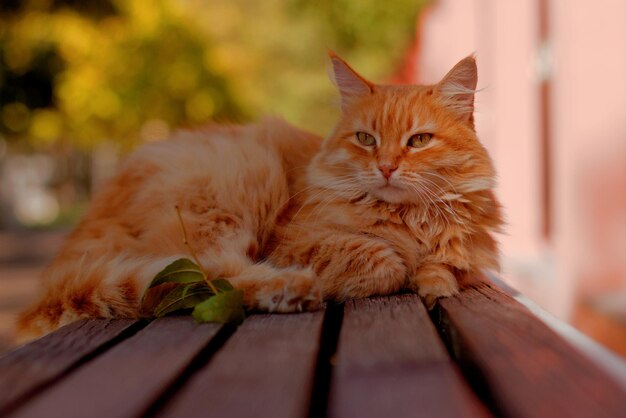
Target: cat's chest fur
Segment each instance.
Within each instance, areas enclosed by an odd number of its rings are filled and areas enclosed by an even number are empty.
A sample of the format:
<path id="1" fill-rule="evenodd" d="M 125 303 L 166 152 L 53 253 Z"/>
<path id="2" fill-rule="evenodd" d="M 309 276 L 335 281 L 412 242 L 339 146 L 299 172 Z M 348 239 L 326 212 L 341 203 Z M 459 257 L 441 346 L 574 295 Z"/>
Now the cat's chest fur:
<path id="1" fill-rule="evenodd" d="M 468 231 L 466 222 L 462 222 L 456 217 L 435 208 L 409 205 L 391 205 L 384 202 L 365 202 L 361 205 L 347 206 L 343 208 L 332 208 L 328 210 L 326 215 L 342 226 L 355 232 L 381 238 L 390 244 L 393 248 L 403 259 L 409 270 L 416 270 L 428 256 L 435 251 L 451 253 L 457 245 L 465 241 Z"/>

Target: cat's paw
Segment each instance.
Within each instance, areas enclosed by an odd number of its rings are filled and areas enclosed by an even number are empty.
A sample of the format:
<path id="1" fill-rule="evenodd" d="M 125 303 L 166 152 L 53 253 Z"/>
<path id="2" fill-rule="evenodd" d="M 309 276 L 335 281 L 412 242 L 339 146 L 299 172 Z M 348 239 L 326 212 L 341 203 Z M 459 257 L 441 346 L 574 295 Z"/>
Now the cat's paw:
<path id="1" fill-rule="evenodd" d="M 315 275 L 311 269 L 303 269 L 302 270 L 284 271 L 280 278 L 274 279 L 258 292 L 256 297 L 257 307 L 262 310 L 270 312 L 278 312 L 282 313 L 310 311 L 319 309 L 322 303 L 322 297 L 321 292 L 315 284 Z"/>
<path id="2" fill-rule="evenodd" d="M 437 299 L 455 295 L 459 293 L 459 286 L 454 274 L 445 267 L 440 265 L 433 264 L 424 266 L 419 269 L 415 276 L 411 281 L 411 287 L 422 299 L 428 310 L 430 310 L 435 306 Z"/>

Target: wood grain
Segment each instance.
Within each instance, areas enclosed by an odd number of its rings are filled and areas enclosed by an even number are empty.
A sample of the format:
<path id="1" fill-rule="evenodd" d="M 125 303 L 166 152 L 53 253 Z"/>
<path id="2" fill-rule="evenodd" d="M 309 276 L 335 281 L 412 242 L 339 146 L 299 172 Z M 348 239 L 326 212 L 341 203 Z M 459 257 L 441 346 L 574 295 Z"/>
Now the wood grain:
<path id="1" fill-rule="evenodd" d="M 174 383 L 186 366 L 190 364 L 194 358 L 216 335 L 223 326 L 215 324 L 196 324 L 191 317 L 170 317 L 156 320 L 133 336 L 122 342 L 77 370 L 55 385 L 15 411 L 11 417 L 42 417 L 51 418 L 88 417 L 92 418 L 131 417 L 140 416 Z"/>
<path id="2" fill-rule="evenodd" d="M 561 416 L 570 418 L 581 417 L 626 417 L 626 393 L 596 366 L 557 335 L 524 307 L 512 298 L 488 283 L 472 284 L 457 297 L 442 299 L 439 303 L 441 325 L 455 356 L 476 386 L 481 387 L 485 397 L 490 398 L 496 411 L 505 416 L 517 417 L 550 418 Z"/>
<path id="3" fill-rule="evenodd" d="M 461 375 L 450 360 L 422 303 L 416 295 L 407 294 L 388 297 L 380 297 L 351 301 L 346 303 L 330 394 L 329 417 L 392 417 L 396 418 L 422 416 L 427 417 L 483 417 L 491 415 L 466 385 Z"/>
<path id="4" fill-rule="evenodd" d="M 80 363 L 88 356 L 133 327 L 137 321 L 131 320 L 118 320 L 92 319 L 78 321 L 61 328 L 57 331 L 7 354 L 0 358 L 0 415 L 13 408 L 35 391 L 41 388 Z"/>
<path id="5" fill-rule="evenodd" d="M 252 316 L 243 323 L 207 366 L 197 372 L 166 407 L 160 417 L 191 417 L 202 416 L 223 417 L 294 418 L 307 416 L 323 316 L 323 311 L 312 313 Z"/>

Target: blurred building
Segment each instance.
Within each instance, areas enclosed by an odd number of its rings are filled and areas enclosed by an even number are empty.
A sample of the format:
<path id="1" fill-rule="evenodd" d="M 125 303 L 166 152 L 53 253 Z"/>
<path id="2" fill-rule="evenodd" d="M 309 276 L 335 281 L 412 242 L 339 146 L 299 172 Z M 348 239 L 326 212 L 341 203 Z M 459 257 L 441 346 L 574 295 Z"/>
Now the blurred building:
<path id="1" fill-rule="evenodd" d="M 600 2 L 561 0 L 540 0 L 515 2 L 491 0 L 438 0 L 422 15 L 415 57 L 418 77 L 423 82 L 435 82 L 463 57 L 475 52 L 478 62 L 480 91 L 477 96 L 477 132 L 493 156 L 499 175 L 499 195 L 503 202 L 508 223 L 507 234 L 501 238 L 504 257 L 504 278 L 547 310 L 567 320 L 621 353 L 626 354 L 626 184 L 625 97 L 626 6 L 622 0 L 604 0 Z"/>

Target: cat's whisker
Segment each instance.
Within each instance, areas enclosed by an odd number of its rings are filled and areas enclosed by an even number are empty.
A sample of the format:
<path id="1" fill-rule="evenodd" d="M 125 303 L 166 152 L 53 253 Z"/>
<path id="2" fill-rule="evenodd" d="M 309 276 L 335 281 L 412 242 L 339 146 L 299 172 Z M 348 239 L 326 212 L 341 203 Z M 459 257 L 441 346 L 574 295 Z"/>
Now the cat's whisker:
<path id="1" fill-rule="evenodd" d="M 320 186 L 315 185 L 311 185 L 307 187 L 294 194 L 285 201 L 283 205 L 285 206 L 288 204 L 298 196 L 300 195 L 316 188 Z"/>
<path id="2" fill-rule="evenodd" d="M 340 177 L 336 178 L 338 179 L 334 179 L 333 184 L 335 186 L 352 185 L 352 182 L 353 178 L 351 177 L 344 176 Z M 333 188 L 328 186 L 324 187 L 318 184 L 313 184 L 300 192 L 296 194 L 298 194 L 302 193 L 304 191 L 308 191 L 314 189 L 319 188 L 321 193 L 328 190 Z M 308 201 L 303 204 L 307 204 L 310 203 L 310 199 L 306 200 Z"/>
<path id="3" fill-rule="evenodd" d="M 325 201 L 323 205 L 316 209 L 316 211 L 307 217 L 308 220 L 311 216 L 316 215 L 313 219 L 315 222 L 313 226 L 317 226 L 318 221 L 320 216 L 323 212 L 326 207 L 330 204 L 337 200 L 340 196 L 332 196 L 331 194 L 331 197 Z M 356 190 L 355 190 L 353 199 L 354 198 L 360 195 L 360 191 Z"/>
<path id="4" fill-rule="evenodd" d="M 438 185 L 432 181 L 428 179 L 424 178 L 420 178 L 420 182 L 425 186 L 423 187 L 428 187 L 430 191 L 430 188 L 426 185 L 431 185 L 435 187 L 436 189 L 442 193 L 443 193 L 443 196 L 441 196 L 433 191 L 433 192 L 437 198 L 437 200 L 442 202 L 447 209 L 448 210 L 454 213 L 455 216 L 457 216 L 456 211 L 452 208 L 452 203 L 443 198 L 447 193 Z M 425 184 L 423 183 L 426 182 Z"/>
<path id="5" fill-rule="evenodd" d="M 302 203 L 300 207 L 296 213 L 290 220 L 293 224 L 303 209 L 309 205 L 311 203 L 312 203 L 315 198 L 324 193 L 328 191 L 327 190 L 322 188 L 318 192 L 311 196 L 303 203 Z"/>
<path id="6" fill-rule="evenodd" d="M 305 220 L 309 220 L 311 217 L 315 215 L 315 216 L 314 220 L 317 221 L 322 213 L 323 210 L 331 203 L 337 200 L 339 196 L 333 195 L 331 195 L 321 203 L 315 210 L 315 211 L 310 213 Z M 317 222 L 315 222 L 313 226 L 317 226 Z"/>
<path id="7" fill-rule="evenodd" d="M 427 216 L 431 209 L 434 209 L 436 215 L 442 219 L 447 224 L 449 224 L 447 217 L 443 214 L 438 206 L 432 199 L 429 194 L 427 189 L 423 188 L 419 188 L 417 184 L 413 183 L 408 184 L 415 192 L 419 199 L 423 202 L 425 211 Z"/>
<path id="8" fill-rule="evenodd" d="M 460 224 L 464 224 L 464 222 L 458 215 L 458 214 L 451 205 L 450 203 L 442 199 L 426 184 L 422 184 L 425 190 L 427 190 L 431 195 L 433 197 L 433 204 L 439 207 L 439 206 L 436 202 L 441 202 L 443 205 L 443 209 L 451 215 L 453 216 L 454 221 Z M 434 199 L 436 199 L 435 203 Z"/>
<path id="9" fill-rule="evenodd" d="M 423 173 L 406 173 L 407 177 L 415 180 L 422 181 L 426 181 L 430 184 L 434 185 L 437 189 L 441 191 L 444 196 L 451 192 L 457 194 L 458 194 L 453 184 L 449 180 L 442 176 L 438 174 L 427 171 Z M 449 191 L 443 188 L 443 187 L 432 180 L 425 177 L 427 174 L 435 177 L 442 180 L 449 186 L 451 190 Z"/>
<path id="10" fill-rule="evenodd" d="M 318 214 L 315 216 L 312 230 L 317 226 L 319 215 L 323 209 L 327 207 L 330 203 L 337 200 L 338 196 L 334 194 L 330 194 L 330 195 L 322 200 L 318 205 L 314 212 L 310 213 L 303 221 L 304 222 L 308 221 L 314 214 Z M 296 239 L 299 239 L 303 229 L 309 230 L 311 229 L 308 225 L 307 228 L 300 228 L 296 237 Z"/>
<path id="11" fill-rule="evenodd" d="M 329 187 L 327 188 L 323 188 L 317 185 L 313 187 L 320 187 L 320 190 L 310 197 L 304 202 L 302 204 L 296 213 L 292 218 L 291 221 L 295 221 L 303 209 L 315 201 L 316 198 L 324 193 L 327 193 L 328 191 L 333 189 Z M 353 185 L 353 181 L 357 176 L 343 176 L 339 177 L 335 180 L 333 185 L 336 186 Z"/>
<path id="12" fill-rule="evenodd" d="M 361 178 L 361 176 L 354 174 L 349 174 L 345 175 L 339 176 L 334 176 L 326 180 L 328 184 L 324 186 L 328 188 L 333 188 L 329 186 L 341 185 L 346 182 L 352 182 L 357 183 Z M 319 179 L 315 182 L 319 185 L 323 182 Z"/>
<path id="13" fill-rule="evenodd" d="M 416 195 L 422 203 L 424 205 L 425 215 L 427 216 L 430 212 L 430 206 L 428 203 L 427 198 L 423 195 L 422 191 L 417 188 L 416 185 L 410 184 L 409 186 L 415 191 Z M 442 215 L 436 214 L 440 217 Z"/>
<path id="14" fill-rule="evenodd" d="M 432 196 L 432 192 L 427 188 L 422 188 L 422 192 L 426 199 L 430 202 L 429 209 L 434 209 L 438 217 L 444 221 L 447 226 L 449 226 L 450 222 L 448 218 L 439 206 Z"/>
<path id="15" fill-rule="evenodd" d="M 426 194 L 434 207 L 437 211 L 440 217 L 444 218 L 447 224 L 449 225 L 449 221 L 448 217 L 442 211 L 442 209 L 438 203 L 439 202 L 443 203 L 444 209 L 454 217 L 455 222 L 462 223 L 458 216 L 454 210 L 449 204 L 449 203 L 441 199 L 436 192 L 431 189 L 428 182 L 425 183 L 424 180 L 428 180 L 422 178 L 418 182 L 422 187 L 422 189 Z"/>
<path id="16" fill-rule="evenodd" d="M 413 186 L 418 185 L 422 187 L 422 188 L 426 188 L 428 184 L 432 184 L 438 188 L 440 190 L 442 189 L 437 186 L 437 185 L 422 177 L 418 175 L 410 175 L 412 176 L 407 176 L 411 181 L 407 182 Z M 427 189 L 435 196 L 439 199 L 439 195 L 429 188 Z"/>
<path id="17" fill-rule="evenodd" d="M 441 180 L 445 182 L 450 188 L 452 192 L 458 194 L 457 190 L 454 186 L 450 181 L 450 180 L 439 174 L 431 171 L 425 171 L 422 175 L 424 176 L 429 175 L 427 176 L 432 176 Z"/>
<path id="18" fill-rule="evenodd" d="M 441 196 L 437 195 L 437 200 L 443 203 L 445 209 L 454 216 L 456 221 L 460 223 L 464 223 L 459 217 L 457 212 L 453 206 L 453 202 L 446 198 L 448 195 L 440 186 L 433 182 L 427 179 L 422 179 L 429 184 L 433 186 L 437 189 L 442 193 L 445 193 Z M 467 201 L 463 203 L 470 203 Z"/>
<path id="19" fill-rule="evenodd" d="M 424 189 L 429 195 L 433 204 L 442 211 L 446 212 L 453 216 L 453 218 L 457 223 L 461 223 L 461 221 L 452 207 L 447 202 L 443 200 L 431 189 L 427 185 L 423 185 Z M 446 219 L 448 218 L 446 215 Z M 442 205 L 438 204 L 441 203 Z"/>

